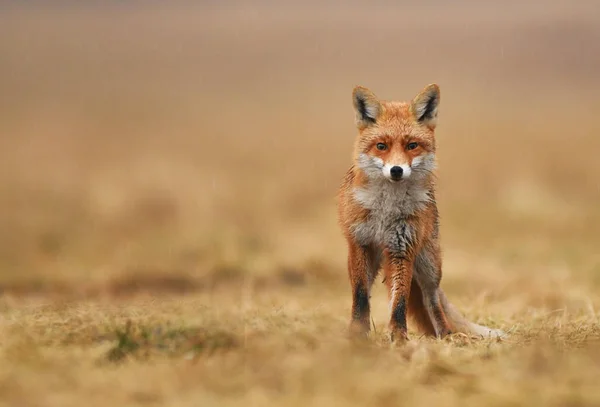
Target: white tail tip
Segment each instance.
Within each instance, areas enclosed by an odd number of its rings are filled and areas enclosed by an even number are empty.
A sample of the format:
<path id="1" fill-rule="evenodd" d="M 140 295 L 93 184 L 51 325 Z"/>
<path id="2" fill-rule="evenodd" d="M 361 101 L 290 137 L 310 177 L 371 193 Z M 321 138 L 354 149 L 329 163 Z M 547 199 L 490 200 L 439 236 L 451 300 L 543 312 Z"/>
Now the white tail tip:
<path id="1" fill-rule="evenodd" d="M 489 328 L 488 327 L 476 324 L 471 324 L 471 333 L 475 335 L 484 337 L 485 338 L 505 338 L 509 335 L 502 330 Z"/>

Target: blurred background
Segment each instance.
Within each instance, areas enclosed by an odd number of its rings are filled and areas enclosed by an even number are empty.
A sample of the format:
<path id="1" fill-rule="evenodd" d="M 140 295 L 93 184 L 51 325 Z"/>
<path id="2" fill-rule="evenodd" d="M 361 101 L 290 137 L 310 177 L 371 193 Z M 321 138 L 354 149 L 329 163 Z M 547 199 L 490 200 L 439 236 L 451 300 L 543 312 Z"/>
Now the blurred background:
<path id="1" fill-rule="evenodd" d="M 554 289 L 568 278 L 571 287 L 600 286 L 599 138 L 600 15 L 596 1 L 510 1 L 499 3 L 474 1 L 367 2 L 171 1 L 1 2 L 0 12 L 0 288 L 6 293 L 115 294 L 138 290 L 181 292 L 242 277 L 260 284 L 275 281 L 294 284 L 312 281 L 337 287 L 346 295 L 346 248 L 336 222 L 335 193 L 349 164 L 355 132 L 350 91 L 356 85 L 368 86 L 382 99 L 408 100 L 429 83 L 439 83 L 442 93 L 438 131 L 439 193 L 447 285 L 451 291 L 484 289 L 509 301 L 517 287 L 543 294 L 520 298 L 539 305 L 580 301 Z"/>

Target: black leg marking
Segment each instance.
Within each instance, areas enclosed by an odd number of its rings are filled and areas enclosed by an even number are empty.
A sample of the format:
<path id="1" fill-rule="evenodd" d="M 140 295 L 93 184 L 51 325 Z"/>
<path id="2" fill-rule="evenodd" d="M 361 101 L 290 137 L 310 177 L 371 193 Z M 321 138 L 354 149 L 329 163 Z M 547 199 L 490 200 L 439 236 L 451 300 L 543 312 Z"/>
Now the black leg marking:
<path id="1" fill-rule="evenodd" d="M 406 299 L 403 297 L 401 297 L 398 302 L 397 306 L 395 308 L 392 312 L 392 318 L 398 328 L 406 331 L 407 327 L 406 318 L 407 314 L 406 303 Z"/>
<path id="2" fill-rule="evenodd" d="M 353 319 L 358 320 L 362 320 L 370 313 L 369 296 L 366 287 L 357 287 L 353 294 Z"/>

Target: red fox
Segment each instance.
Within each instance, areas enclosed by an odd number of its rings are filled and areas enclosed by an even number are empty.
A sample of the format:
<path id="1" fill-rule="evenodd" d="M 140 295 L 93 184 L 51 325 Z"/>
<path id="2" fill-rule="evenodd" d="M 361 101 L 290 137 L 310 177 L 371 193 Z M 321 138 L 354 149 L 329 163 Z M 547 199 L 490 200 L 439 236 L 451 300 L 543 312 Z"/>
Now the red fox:
<path id="1" fill-rule="evenodd" d="M 353 164 L 347 172 L 338 194 L 339 221 L 348 245 L 348 269 L 352 292 L 352 307 L 350 328 L 351 334 L 366 335 L 370 330 L 370 293 L 373 282 L 382 267 L 389 295 L 391 317 L 389 324 L 392 341 L 401 343 L 407 340 L 407 316 L 411 316 L 418 328 L 426 334 L 440 338 L 452 333 L 461 332 L 475 335 L 501 337 L 505 333 L 467 321 L 449 302 L 440 287 L 442 259 L 440 249 L 438 211 L 435 198 L 436 143 L 434 134 L 440 97 L 439 87 L 434 83 L 424 88 L 411 102 L 381 101 L 366 87 L 356 87 L 352 94 L 358 132 L 354 147 Z"/>

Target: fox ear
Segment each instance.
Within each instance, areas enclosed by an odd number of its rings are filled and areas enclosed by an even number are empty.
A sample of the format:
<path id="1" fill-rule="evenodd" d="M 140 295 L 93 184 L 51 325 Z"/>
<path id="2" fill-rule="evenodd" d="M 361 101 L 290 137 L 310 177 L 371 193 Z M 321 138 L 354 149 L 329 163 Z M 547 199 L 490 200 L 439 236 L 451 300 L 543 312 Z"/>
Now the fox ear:
<path id="1" fill-rule="evenodd" d="M 437 122 L 438 107 L 440 99 L 440 90 L 438 84 L 430 84 L 421 91 L 413 100 L 411 104 L 411 109 L 412 113 L 418 122 L 422 123 L 433 130 L 436 126 Z"/>
<path id="2" fill-rule="evenodd" d="M 353 103 L 356 114 L 356 123 L 359 128 L 364 128 L 375 123 L 380 114 L 382 109 L 381 104 L 375 94 L 365 87 L 359 86 L 354 88 L 352 96 L 353 98 Z"/>

